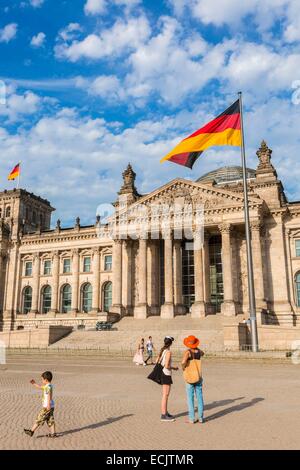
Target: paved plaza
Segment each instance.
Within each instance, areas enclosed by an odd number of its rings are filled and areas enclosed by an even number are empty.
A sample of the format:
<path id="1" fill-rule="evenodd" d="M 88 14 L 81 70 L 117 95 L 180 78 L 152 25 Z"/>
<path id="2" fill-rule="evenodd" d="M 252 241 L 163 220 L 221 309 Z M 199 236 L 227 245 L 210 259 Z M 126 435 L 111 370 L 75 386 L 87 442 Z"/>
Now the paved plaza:
<path id="1" fill-rule="evenodd" d="M 9 357 L 7 365 L 0 370 L 0 449 L 149 449 L 300 449 L 300 367 L 288 362 L 255 362 L 206 359 L 203 364 L 205 383 L 206 423 L 191 425 L 185 424 L 186 414 L 185 391 L 181 372 L 174 373 L 174 383 L 170 403 L 170 411 L 177 416 L 176 423 L 160 423 L 160 387 L 145 378 L 152 368 L 137 367 L 129 361 L 114 361 L 98 357 L 72 356 L 24 356 L 14 355 Z M 57 430 L 60 436 L 55 440 L 48 439 L 46 427 L 39 429 L 33 439 L 23 435 L 23 427 L 30 427 L 41 404 L 40 393 L 29 385 L 30 378 L 39 379 L 40 372 L 51 369 L 54 374 Z"/>

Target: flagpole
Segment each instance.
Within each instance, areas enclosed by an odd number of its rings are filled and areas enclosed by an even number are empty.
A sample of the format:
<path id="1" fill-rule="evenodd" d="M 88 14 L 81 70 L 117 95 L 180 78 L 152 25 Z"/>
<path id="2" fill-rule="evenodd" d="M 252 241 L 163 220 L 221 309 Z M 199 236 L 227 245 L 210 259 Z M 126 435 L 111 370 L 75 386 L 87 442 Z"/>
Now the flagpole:
<path id="1" fill-rule="evenodd" d="M 19 163 L 19 172 L 18 176 L 17 189 L 21 188 L 20 187 L 20 180 L 21 166 L 21 160 Z"/>
<path id="2" fill-rule="evenodd" d="M 251 343 L 253 352 L 258 352 L 258 335 L 257 328 L 256 307 L 254 283 L 253 264 L 251 241 L 250 223 L 249 214 L 248 187 L 247 189 L 247 173 L 245 149 L 244 132 L 243 119 L 243 115 L 242 92 L 238 93 L 239 100 L 241 120 L 241 154 L 243 173 L 244 201 L 245 227 L 246 238 L 247 256 L 248 283 L 249 297 L 250 318 L 251 334 Z"/>

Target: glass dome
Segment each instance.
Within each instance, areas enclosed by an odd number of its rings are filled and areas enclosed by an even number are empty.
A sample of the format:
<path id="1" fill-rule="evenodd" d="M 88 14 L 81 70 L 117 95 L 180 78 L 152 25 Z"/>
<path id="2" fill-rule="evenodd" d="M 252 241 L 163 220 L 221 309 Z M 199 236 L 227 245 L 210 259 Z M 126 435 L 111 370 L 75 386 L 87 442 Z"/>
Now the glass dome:
<path id="1" fill-rule="evenodd" d="M 217 184 L 227 183 L 239 181 L 243 179 L 243 171 L 241 166 L 225 166 L 212 171 L 207 173 L 195 181 L 200 182 L 204 182 L 210 180 L 215 180 Z M 255 170 L 247 168 L 247 179 L 255 178 Z"/>

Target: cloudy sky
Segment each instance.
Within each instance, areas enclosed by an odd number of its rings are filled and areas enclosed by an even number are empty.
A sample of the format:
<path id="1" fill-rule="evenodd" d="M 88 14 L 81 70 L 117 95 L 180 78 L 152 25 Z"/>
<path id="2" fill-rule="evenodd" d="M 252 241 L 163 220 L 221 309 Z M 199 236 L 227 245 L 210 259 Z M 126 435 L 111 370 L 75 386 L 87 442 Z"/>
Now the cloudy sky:
<path id="1" fill-rule="evenodd" d="M 244 94 L 245 124 L 248 166 L 256 168 L 257 162 L 256 151 L 264 137 L 273 151 L 273 161 L 290 199 L 300 199 L 300 0 L 13 0 L 0 0 L 0 79 L 6 84 L 6 100 L 0 94 L 0 188 L 12 188 L 15 184 L 7 182 L 7 175 L 17 161 L 22 160 L 21 186 L 49 199 L 57 209 L 53 221 L 60 217 L 65 225 L 72 224 L 76 216 L 80 216 L 83 223 L 94 222 L 97 207 L 100 203 L 114 201 L 122 180 L 121 173 L 130 161 L 137 174 L 137 189 L 143 194 L 178 176 L 193 179 L 219 166 L 240 164 L 239 150 L 230 147 L 209 149 L 195 165 L 193 171 L 168 162 L 162 165 L 158 162 L 178 141 L 200 127 L 235 101 L 239 90 Z"/>

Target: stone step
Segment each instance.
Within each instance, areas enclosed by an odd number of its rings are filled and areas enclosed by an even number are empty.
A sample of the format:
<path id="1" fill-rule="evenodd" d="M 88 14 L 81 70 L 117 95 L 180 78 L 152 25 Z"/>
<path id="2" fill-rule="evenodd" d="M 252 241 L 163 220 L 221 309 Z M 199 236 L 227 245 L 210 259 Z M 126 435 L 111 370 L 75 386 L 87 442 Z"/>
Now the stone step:
<path id="1" fill-rule="evenodd" d="M 216 315 L 198 319 L 192 319 L 189 314 L 169 320 L 164 320 L 159 317 L 150 317 L 144 320 L 138 320 L 131 317 L 125 317 L 115 324 L 113 331 L 74 331 L 66 338 L 58 342 L 53 347 L 76 349 L 100 349 L 112 351 L 130 351 L 134 352 L 141 338 L 147 339 L 151 335 L 157 350 L 161 348 L 163 344 L 163 338 L 167 335 L 173 336 L 175 340 L 173 347 L 177 350 L 184 350 L 183 340 L 186 336 L 193 334 L 199 338 L 201 342 L 201 346 L 206 352 L 224 351 L 224 344 L 223 325 L 237 323 L 241 321 L 242 317 L 225 317 L 221 315 Z"/>

